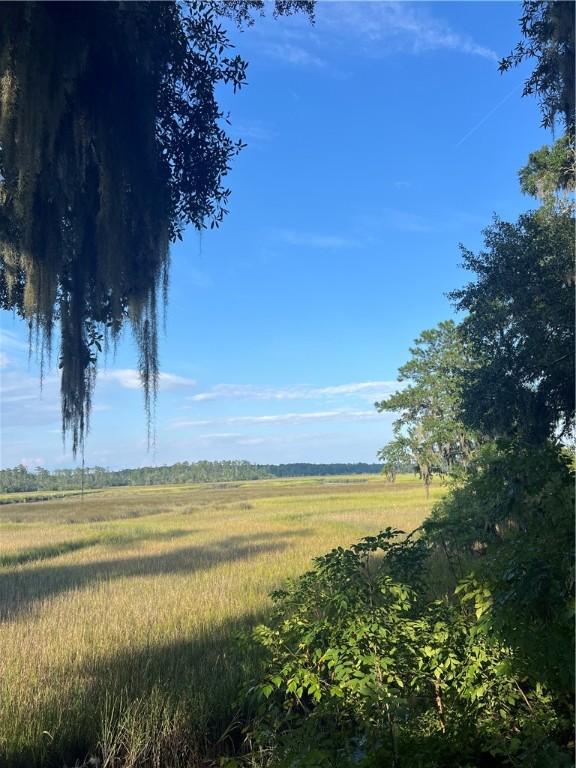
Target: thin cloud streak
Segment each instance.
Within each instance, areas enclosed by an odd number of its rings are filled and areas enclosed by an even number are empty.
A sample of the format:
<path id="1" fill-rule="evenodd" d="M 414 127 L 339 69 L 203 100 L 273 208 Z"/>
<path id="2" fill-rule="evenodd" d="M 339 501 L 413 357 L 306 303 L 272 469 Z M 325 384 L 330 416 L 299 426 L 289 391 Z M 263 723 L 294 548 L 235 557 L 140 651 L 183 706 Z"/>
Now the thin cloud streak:
<path id="1" fill-rule="evenodd" d="M 265 144 L 269 142 L 277 136 L 278 131 L 270 126 L 261 121 L 255 120 L 243 120 L 241 119 L 237 122 L 233 123 L 230 129 L 230 133 L 234 136 L 248 142 L 252 146 L 255 144 Z"/>
<path id="2" fill-rule="evenodd" d="M 223 399 L 277 400 L 322 399 L 343 396 L 371 395 L 375 397 L 383 397 L 397 391 L 401 385 L 395 381 L 368 381 L 321 387 L 299 386 L 281 388 L 263 387 L 253 385 L 231 384 L 221 384 L 214 387 L 210 390 L 189 396 L 185 399 L 194 402 L 200 402 Z"/>
<path id="3" fill-rule="evenodd" d="M 498 56 L 494 51 L 477 43 L 468 37 L 457 32 L 440 20 L 433 17 L 427 12 L 408 3 L 387 2 L 362 4 L 363 12 L 371 13 L 370 21 L 366 25 L 368 34 L 372 40 L 383 41 L 395 34 L 404 33 L 412 44 L 414 53 L 437 50 L 451 50 L 455 52 L 482 57 L 492 61 L 498 61 Z M 354 5 L 346 2 L 347 6 Z"/>
<path id="4" fill-rule="evenodd" d="M 333 234 L 303 232 L 287 229 L 273 229 L 270 234 L 274 237 L 282 242 L 290 245 L 306 247 L 316 249 L 326 249 L 331 250 L 349 248 L 355 248 L 362 245 L 362 241 Z"/>
<path id="5" fill-rule="evenodd" d="M 305 49 L 304 47 L 290 43 L 272 42 L 267 42 L 261 46 L 263 52 L 270 57 L 287 63 L 292 65 L 317 68 L 323 68 L 327 67 L 327 62 L 319 56 Z"/>
<path id="6" fill-rule="evenodd" d="M 175 429 L 230 425 L 259 425 L 282 424 L 298 424 L 322 421 L 361 421 L 383 418 L 374 411 L 344 410 L 329 411 L 294 413 L 254 416 L 241 416 L 199 420 L 180 420 L 172 422 L 168 428 Z"/>
<path id="7" fill-rule="evenodd" d="M 520 83 L 513 89 L 491 109 L 487 112 L 481 120 L 477 123 L 455 144 L 455 148 L 459 147 L 483 125 L 487 122 L 498 109 L 523 87 L 523 83 Z"/>
<path id="8" fill-rule="evenodd" d="M 28 352 L 29 347 L 27 342 L 22 341 L 18 334 L 12 332 L 5 329 L 0 329 L 0 348 L 6 348 Z"/>
<path id="9" fill-rule="evenodd" d="M 462 55 L 479 57 L 495 63 L 499 58 L 496 52 L 453 28 L 447 23 L 416 3 L 402 2 L 354 2 L 338 0 L 334 2 L 318 2 L 316 9 L 316 22 L 313 28 L 306 19 L 296 17 L 281 25 L 256 26 L 252 29 L 258 50 L 268 56 L 294 66 L 321 69 L 332 75 L 339 75 L 331 59 L 331 52 L 336 49 L 346 51 L 349 55 L 379 58 L 392 54 L 418 55 L 429 52 L 446 51 Z"/>
<path id="10" fill-rule="evenodd" d="M 449 217 L 442 213 L 438 215 L 422 215 L 413 211 L 385 206 L 368 214 L 363 215 L 359 220 L 368 238 L 375 242 L 384 241 L 388 230 L 394 230 L 422 235 L 437 233 L 458 232 L 464 227 L 472 225 L 484 225 L 484 220 L 481 216 L 463 211 L 452 211 Z"/>
<path id="11" fill-rule="evenodd" d="M 133 390 L 142 388 L 142 383 L 139 372 L 135 369 L 109 369 L 100 373 L 98 377 L 100 381 L 117 383 L 123 388 Z M 159 373 L 159 390 L 168 390 L 180 388 L 188 388 L 196 386 L 197 381 L 166 372 Z"/>
<path id="12" fill-rule="evenodd" d="M 4 430 L 20 427 L 40 427 L 58 422 L 60 418 L 60 411 L 58 385 L 58 380 L 56 376 L 45 377 L 41 391 L 38 379 L 19 370 L 4 370 L 0 379 L 0 421 Z"/>
<path id="13" fill-rule="evenodd" d="M 379 50 L 380 55 L 390 52 L 401 52 L 417 54 L 428 51 L 447 50 L 467 55 L 477 56 L 496 62 L 498 58 L 496 52 L 476 42 L 469 37 L 454 30 L 447 24 L 441 20 L 432 16 L 428 11 L 412 3 L 400 2 L 337 2 L 319 6 L 319 27 L 325 19 L 326 24 L 345 34 L 358 37 L 373 44 L 385 44 L 386 48 Z M 364 51 L 369 52 L 365 45 Z"/>

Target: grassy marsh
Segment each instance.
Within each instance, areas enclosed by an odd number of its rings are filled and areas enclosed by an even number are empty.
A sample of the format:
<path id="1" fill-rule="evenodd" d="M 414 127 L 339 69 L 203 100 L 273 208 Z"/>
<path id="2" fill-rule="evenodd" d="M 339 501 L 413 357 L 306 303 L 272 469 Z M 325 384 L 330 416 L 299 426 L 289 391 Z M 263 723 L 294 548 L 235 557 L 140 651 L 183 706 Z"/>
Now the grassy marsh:
<path id="1" fill-rule="evenodd" d="M 213 746 L 235 716 L 234 699 L 239 685 L 250 676 L 255 659 L 234 645 L 235 634 L 264 616 L 269 607 L 268 593 L 285 579 L 306 570 L 312 558 L 338 545 L 347 545 L 388 525 L 410 530 L 418 526 L 444 490 L 436 484 L 427 501 L 421 484 L 407 477 L 392 484 L 371 475 L 356 483 L 329 479 L 265 480 L 227 484 L 109 489 L 81 498 L 74 497 L 0 506 L 0 765 L 24 766 L 73 764 L 99 747 L 106 766 L 124 765 L 193 766 L 227 745 Z"/>

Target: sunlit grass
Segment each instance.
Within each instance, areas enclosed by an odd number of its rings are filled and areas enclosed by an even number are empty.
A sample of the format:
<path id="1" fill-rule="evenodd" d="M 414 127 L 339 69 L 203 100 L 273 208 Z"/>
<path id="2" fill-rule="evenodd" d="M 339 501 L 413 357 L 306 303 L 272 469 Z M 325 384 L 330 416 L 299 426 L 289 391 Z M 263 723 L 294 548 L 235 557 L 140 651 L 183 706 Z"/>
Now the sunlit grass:
<path id="1" fill-rule="evenodd" d="M 364 482 L 344 482 L 350 478 L 279 480 L 210 485 L 110 489 L 91 495 L 0 507 L 0 765 L 74 764 L 99 746 L 111 758 L 122 753 L 124 765 L 192 766 L 200 763 L 235 715 L 234 702 L 239 685 L 248 678 L 254 661 L 249 651 L 241 651 L 232 643 L 236 632 L 264 616 L 270 605 L 268 594 L 286 578 L 306 570 L 312 557 L 391 525 L 408 531 L 418 526 L 443 490 L 438 484 L 427 501 L 421 484 L 407 477 L 392 485 L 378 477 L 367 477 Z"/>

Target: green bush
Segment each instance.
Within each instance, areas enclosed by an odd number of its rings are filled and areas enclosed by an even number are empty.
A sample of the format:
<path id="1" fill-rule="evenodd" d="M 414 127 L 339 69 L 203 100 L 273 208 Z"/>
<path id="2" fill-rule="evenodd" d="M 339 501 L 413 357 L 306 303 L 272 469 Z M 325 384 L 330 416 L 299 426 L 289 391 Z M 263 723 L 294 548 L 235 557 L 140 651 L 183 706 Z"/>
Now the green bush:
<path id="1" fill-rule="evenodd" d="M 339 548 L 315 560 L 314 568 L 273 595 L 275 611 L 270 624 L 255 629 L 254 636 L 264 654 L 263 675 L 246 695 L 254 713 L 246 732 L 253 764 L 295 767 L 391 766 L 421 768 L 492 765 L 555 766 L 571 765 L 568 753 L 555 743 L 566 725 L 556 711 L 549 689 L 539 683 L 534 685 L 517 674 L 513 650 L 492 634 L 482 618 L 483 606 L 490 606 L 490 592 L 469 582 L 460 589 L 464 599 L 429 599 L 424 579 L 430 548 L 424 537 L 400 539 L 401 532 L 389 529 L 348 549 Z"/>
<path id="2" fill-rule="evenodd" d="M 469 470 L 464 482 L 440 503 L 425 526 L 429 538 L 445 547 L 456 571 L 459 563 L 464 562 L 469 570 L 471 558 L 474 563 L 473 576 L 461 586 L 461 594 L 473 599 L 477 583 L 491 592 L 490 606 L 485 615 L 486 630 L 496 634 L 515 651 L 514 658 L 519 673 L 548 686 L 557 696 L 572 704 L 574 685 L 574 480 L 571 470 L 571 457 L 561 448 L 548 444 L 537 448 L 502 442 L 485 446 Z"/>

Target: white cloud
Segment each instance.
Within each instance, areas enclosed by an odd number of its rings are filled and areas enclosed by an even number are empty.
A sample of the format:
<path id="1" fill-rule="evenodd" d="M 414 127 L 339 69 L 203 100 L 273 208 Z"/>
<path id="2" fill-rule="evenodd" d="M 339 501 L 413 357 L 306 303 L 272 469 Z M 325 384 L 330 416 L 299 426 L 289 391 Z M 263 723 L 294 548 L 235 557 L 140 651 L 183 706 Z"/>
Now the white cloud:
<path id="1" fill-rule="evenodd" d="M 104 403 L 98 403 L 94 405 L 93 405 L 91 409 L 92 413 L 104 412 L 108 412 L 112 410 L 113 410 L 113 408 L 110 404 Z"/>
<path id="2" fill-rule="evenodd" d="M 483 219 L 479 214 L 472 214 L 465 211 L 452 210 L 449 216 L 442 212 L 438 214 L 422 215 L 415 211 L 385 206 L 363 215 L 359 219 L 359 225 L 363 228 L 366 238 L 377 242 L 385 240 L 387 233 L 391 230 L 420 234 L 459 232 L 465 227 L 482 225 Z"/>
<path id="3" fill-rule="evenodd" d="M 281 424 L 298 424 L 322 421 L 359 421 L 377 418 L 383 418 L 373 410 L 368 411 L 352 410 L 336 410 L 338 411 L 301 412 L 279 414 L 252 416 L 239 416 L 199 420 L 181 420 L 173 421 L 169 426 L 174 429 L 213 426 L 214 425 L 258 425 Z"/>
<path id="4" fill-rule="evenodd" d="M 235 432 L 217 432 L 215 433 L 208 433 L 199 435 L 200 440 L 201 439 L 210 441 L 215 440 L 237 440 L 242 436 Z"/>
<path id="5" fill-rule="evenodd" d="M 401 385 L 395 381 L 368 381 L 322 387 L 298 386 L 279 388 L 237 384 L 220 384 L 207 391 L 190 396 L 185 399 L 194 402 L 199 402 L 224 399 L 277 400 L 324 399 L 343 396 L 367 396 L 378 399 L 397 391 Z"/>
<path id="6" fill-rule="evenodd" d="M 334 2 L 318 2 L 316 6 L 316 22 L 313 27 L 303 15 L 288 19 L 281 25 L 255 25 L 251 31 L 258 49 L 268 56 L 295 66 L 322 69 L 334 76 L 341 75 L 332 62 L 331 53 L 335 51 L 343 55 L 379 58 L 392 54 L 418 55 L 426 52 L 447 51 L 462 55 L 479 57 L 491 62 L 499 61 L 497 53 L 468 35 L 454 29 L 445 21 L 433 14 L 419 3 L 401 2 L 363 2 L 338 0 Z"/>
<path id="7" fill-rule="evenodd" d="M 197 382 L 195 380 L 169 373 L 160 372 L 159 377 L 159 386 L 160 390 L 166 390 L 178 388 L 188 388 L 196 386 Z"/>
<path id="8" fill-rule="evenodd" d="M 432 218 L 425 217 L 412 212 L 389 208 L 385 208 L 382 212 L 382 224 L 387 227 L 397 229 L 402 231 L 428 233 L 438 231 L 439 227 L 445 227 L 444 222 L 440 222 Z"/>
<path id="9" fill-rule="evenodd" d="M 308 67 L 319 68 L 323 68 L 327 66 L 326 61 L 319 56 L 311 52 L 302 46 L 293 44 L 294 43 L 268 41 L 261 46 L 264 53 L 271 57 L 294 65 Z"/>
<path id="10" fill-rule="evenodd" d="M 0 348 L 8 348 L 21 351 L 28 351 L 28 343 L 22 340 L 18 334 L 4 329 L 0 329 Z"/>
<path id="11" fill-rule="evenodd" d="M 54 376 L 45 377 L 41 391 L 39 379 L 20 370 L 3 370 L 0 379 L 1 422 L 3 428 L 26 426 L 38 427 L 58 422 L 60 418 L 60 411 L 58 385 L 58 378 Z"/>
<path id="12" fill-rule="evenodd" d="M 121 387 L 128 389 L 139 389 L 141 386 L 141 379 L 138 371 L 134 369 L 117 369 L 113 370 L 106 370 L 99 373 L 98 380 L 105 382 L 114 382 L 120 384 Z"/>
<path id="13" fill-rule="evenodd" d="M 286 229 L 273 229 L 270 234 L 283 242 L 291 245 L 300 246 L 317 249 L 327 249 L 331 250 L 347 248 L 355 248 L 362 244 L 359 240 L 348 238 L 333 234 L 303 232 Z"/>
<path id="14" fill-rule="evenodd" d="M 29 469 L 36 467 L 42 467 L 46 464 L 44 457 L 40 457 L 32 458 L 22 457 L 19 463 L 25 466 Z"/>
<path id="15" fill-rule="evenodd" d="M 380 393 L 384 392 L 389 394 L 397 390 L 399 386 L 398 382 L 394 381 L 370 381 L 366 382 L 360 382 L 348 384 L 338 385 L 309 390 L 311 394 L 327 395 L 351 395 L 373 393 Z"/>
<path id="16" fill-rule="evenodd" d="M 353 37 L 361 38 L 364 51 L 374 53 L 375 47 L 380 47 L 380 55 L 390 52 L 421 53 L 426 51 L 447 50 L 462 54 L 477 56 L 493 61 L 499 60 L 497 54 L 489 48 L 478 43 L 468 36 L 454 30 L 445 22 L 431 15 L 429 10 L 413 3 L 401 2 L 337 2 L 318 5 L 318 26 L 320 30 L 324 24 L 338 33 Z"/>
<path id="17" fill-rule="evenodd" d="M 135 369 L 111 369 L 100 372 L 98 377 L 100 381 L 118 383 L 122 388 L 134 390 L 140 389 L 142 385 L 139 372 Z M 159 390 L 168 390 L 180 388 L 189 388 L 196 385 L 196 381 L 188 378 L 165 372 L 159 373 Z"/>
<path id="18" fill-rule="evenodd" d="M 283 442 L 281 438 L 253 437 L 242 437 L 237 440 L 237 444 L 241 446 L 255 446 L 279 444 Z"/>
<path id="19" fill-rule="evenodd" d="M 41 427 L 58 424 L 61 418 L 59 382 L 61 378 L 57 375 L 45 376 L 41 388 L 39 378 L 22 370 L 20 366 L 11 366 L 2 370 L 0 377 L 1 422 L 3 429 L 25 427 Z M 139 389 L 141 385 L 138 372 L 133 369 L 115 369 L 102 372 L 99 377 L 105 381 L 120 384 L 121 387 L 132 390 Z M 161 390 L 185 389 L 194 386 L 195 382 L 189 379 L 169 373 L 161 373 L 159 383 Z M 93 413 L 110 411 L 113 407 L 105 402 L 95 401 L 93 407 Z"/>
<path id="20" fill-rule="evenodd" d="M 247 142 L 252 146 L 255 144 L 265 144 L 271 141 L 277 135 L 277 131 L 260 120 L 245 120 L 241 119 L 233 123 L 228 130 L 234 137 L 238 137 Z"/>

